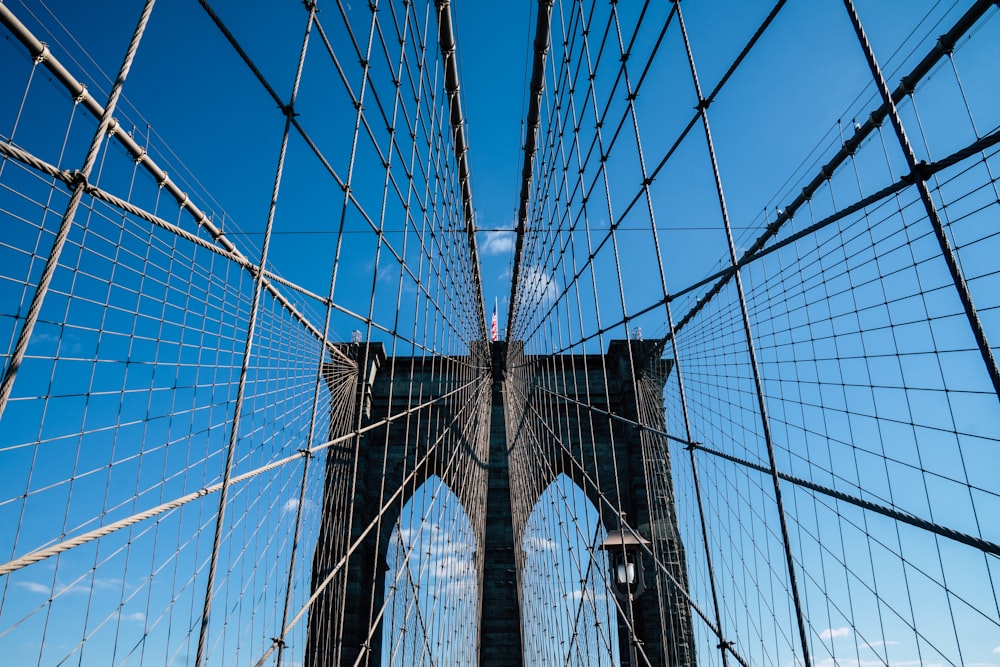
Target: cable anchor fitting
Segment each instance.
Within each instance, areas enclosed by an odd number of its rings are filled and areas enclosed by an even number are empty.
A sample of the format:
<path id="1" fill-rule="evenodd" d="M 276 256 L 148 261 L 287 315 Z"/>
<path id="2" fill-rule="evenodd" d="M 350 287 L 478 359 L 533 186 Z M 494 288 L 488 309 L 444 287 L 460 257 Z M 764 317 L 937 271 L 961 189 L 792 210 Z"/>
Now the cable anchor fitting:
<path id="1" fill-rule="evenodd" d="M 34 64 L 39 65 L 46 61 L 50 55 L 50 51 L 46 42 L 40 42 L 41 46 L 40 50 L 34 59 Z"/>
<path id="2" fill-rule="evenodd" d="M 905 178 L 907 180 L 911 182 L 922 182 L 928 180 L 931 174 L 928 163 L 924 160 L 922 160 L 916 163 L 911 171 Z"/>
<path id="3" fill-rule="evenodd" d="M 74 189 L 81 188 L 85 191 L 88 189 L 89 185 L 88 181 L 84 173 L 79 170 L 73 170 L 69 175 L 69 182 Z"/>

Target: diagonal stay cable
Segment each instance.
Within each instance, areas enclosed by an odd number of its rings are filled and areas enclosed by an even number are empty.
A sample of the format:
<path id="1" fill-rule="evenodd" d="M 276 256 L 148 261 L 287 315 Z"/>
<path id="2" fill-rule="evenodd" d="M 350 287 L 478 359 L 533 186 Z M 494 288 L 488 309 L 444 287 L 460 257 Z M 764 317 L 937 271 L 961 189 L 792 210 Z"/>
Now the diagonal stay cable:
<path id="1" fill-rule="evenodd" d="M 886 505 L 875 503 L 853 495 L 778 471 L 777 476 L 784 481 L 837 499 L 930 532 L 991 554 L 1000 556 L 1000 544 L 967 534 Z M 567 402 L 584 407 L 594 413 L 687 446 L 689 448 L 716 456 L 737 464 L 770 475 L 770 468 L 726 453 L 698 442 L 689 442 L 666 432 L 604 410 L 535 384 L 534 388 Z"/>
<path id="2" fill-rule="evenodd" d="M 127 151 L 154 179 L 156 183 L 170 194 L 180 207 L 189 213 L 197 225 L 205 229 L 213 239 L 227 251 L 240 258 L 248 267 L 253 265 L 229 239 L 168 175 L 153 159 L 121 126 L 115 119 L 111 118 L 107 126 L 107 133 L 113 136 Z M 101 118 L 105 108 L 94 99 L 85 86 L 64 67 L 43 42 L 39 41 L 17 18 L 6 5 L 0 3 L 0 21 L 28 51 L 30 56 L 41 61 L 55 78 L 95 117 Z M 270 278 L 264 281 L 265 288 L 289 313 L 315 336 L 321 340 L 321 333 L 272 283 Z M 334 356 L 342 357 L 342 361 L 349 361 L 333 344 L 327 341 L 326 346 Z"/>
<path id="3" fill-rule="evenodd" d="M 566 457 L 575 465 L 581 478 L 589 484 L 600 501 L 616 514 L 620 514 L 620 510 L 604 493 L 586 470 L 584 466 L 578 461 L 559 435 L 553 431 L 550 424 L 531 402 L 527 396 L 522 394 L 519 398 L 528 409 L 532 412 L 537 423 L 541 424 Z M 728 649 L 741 665 L 748 667 L 748 663 L 742 658 L 724 638 L 719 629 L 707 614 L 701 609 L 688 592 L 676 579 L 668 567 L 657 558 L 648 545 L 642 544 L 640 539 L 640 544 L 645 553 L 651 557 L 658 569 L 664 573 L 674 587 L 720 641 L 726 643 Z M 621 526 L 635 537 L 642 537 L 622 519 Z"/>
<path id="4" fill-rule="evenodd" d="M 674 329 L 675 334 L 679 333 L 732 277 L 736 269 L 743 268 L 779 250 L 795 243 L 853 214 L 884 201 L 912 185 L 915 176 L 908 174 L 875 192 L 856 201 L 780 240 L 743 255 L 734 266 L 729 266 L 641 308 L 576 340 L 570 341 L 562 348 L 554 350 L 552 354 L 560 354 L 620 327 L 624 323 L 662 307 L 667 302 L 672 302 L 711 283 L 716 283 L 677 324 Z M 929 176 L 939 173 L 987 149 L 1000 145 L 1000 129 L 996 129 L 963 148 L 945 157 L 922 166 L 922 174 Z M 666 336 L 668 341 L 671 337 L 669 331 Z"/>
<path id="5" fill-rule="evenodd" d="M 779 231 L 794 215 L 797 210 L 808 202 L 821 185 L 829 179 L 835 170 L 851 156 L 866 137 L 874 131 L 890 113 L 891 104 L 884 103 L 871 113 L 867 121 L 858 128 L 851 137 L 845 140 L 840 150 L 820 169 L 818 174 L 803 188 L 801 192 L 775 219 L 743 254 L 736 266 L 730 267 L 712 288 L 678 321 L 675 331 L 680 331 L 734 276 L 738 267 L 743 265 L 763 249 L 769 239 L 776 236 Z M 890 96 L 891 103 L 896 103 L 911 93 L 918 82 L 922 80 L 942 58 L 952 51 L 960 38 L 966 34 L 995 3 L 989 0 L 978 0 L 956 22 L 953 27 L 940 37 L 928 53 L 901 82 Z M 907 185 L 927 174 L 921 170 L 920 174 L 912 173 L 906 177 Z M 920 169 L 927 169 L 929 165 L 921 164 Z"/>
<path id="6" fill-rule="evenodd" d="M 106 135 L 115 122 L 113 115 L 152 11 L 155 0 L 147 0 L 142 9 L 106 104 L 100 112 L 98 125 L 94 133 L 80 169 L 75 174 L 72 192 L 42 271 L 35 288 L 31 303 L 25 317 L 0 385 L 0 416 L 4 414 L 18 372 L 26 354 L 29 341 L 40 316 L 42 307 L 76 216 L 77 210 L 85 191 L 86 184 L 97 161 L 99 151 Z M 0 5 L 0 18 L 13 17 L 4 5 Z M 37 58 L 46 48 L 40 44 L 40 50 L 32 56 Z"/>
<path id="7" fill-rule="evenodd" d="M 187 494 L 80 535 L 28 553 L 20 557 L 0 565 L 0 576 L 6 575 L 38 562 L 100 538 L 132 525 L 182 506 L 192 501 L 222 490 L 223 484 L 220 482 Z M 474 379 L 442 395 L 388 416 L 383 419 L 317 445 L 310 450 L 301 450 L 294 454 L 264 465 L 231 478 L 230 485 L 245 481 L 299 459 L 316 453 L 360 436 L 446 400 L 477 383 L 479 379 Z"/>
<path id="8" fill-rule="evenodd" d="M 451 15 L 450 0 L 434 0 L 438 11 L 439 39 L 445 70 L 445 89 L 448 100 L 454 150 L 459 170 L 458 177 L 461 190 L 465 227 L 470 257 L 482 340 L 486 339 L 486 322 L 480 270 L 476 247 L 474 210 L 473 206 L 467 153 L 468 147 L 464 129 L 465 123 L 461 104 L 456 47 Z"/>
<path id="9" fill-rule="evenodd" d="M 382 518 L 397 501 L 412 480 L 416 479 L 421 469 L 428 465 L 437 451 L 440 444 L 454 424 L 458 423 L 468 410 L 470 405 L 477 404 L 475 395 L 455 414 L 426 452 L 402 481 L 394 493 L 384 501 L 373 520 L 361 530 L 329 573 L 314 589 L 312 594 L 295 615 L 282 630 L 281 637 L 286 636 L 294 628 L 325 590 L 333 579 L 347 563 L 349 558 L 364 542 L 368 535 L 380 522 Z M 490 391 L 490 384 L 486 375 L 472 380 L 461 387 L 441 397 L 449 396 L 473 384 L 477 384 L 476 395 Z M 255 664 L 262 665 L 277 647 L 273 643 Z M 449 458 L 448 467 L 456 460 L 460 450 L 456 448 Z M 354 437 L 356 433 L 349 436 Z"/>

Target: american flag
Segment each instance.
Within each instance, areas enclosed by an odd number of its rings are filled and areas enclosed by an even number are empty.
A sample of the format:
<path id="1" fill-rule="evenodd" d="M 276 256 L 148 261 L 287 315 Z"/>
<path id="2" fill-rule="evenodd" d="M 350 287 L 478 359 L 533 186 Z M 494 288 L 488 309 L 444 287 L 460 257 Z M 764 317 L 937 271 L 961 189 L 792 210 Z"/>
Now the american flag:
<path id="1" fill-rule="evenodd" d="M 498 341 L 498 330 L 497 307 L 497 303 L 495 300 L 494 310 L 492 315 L 491 324 L 490 337 L 491 335 L 491 341 Z"/>

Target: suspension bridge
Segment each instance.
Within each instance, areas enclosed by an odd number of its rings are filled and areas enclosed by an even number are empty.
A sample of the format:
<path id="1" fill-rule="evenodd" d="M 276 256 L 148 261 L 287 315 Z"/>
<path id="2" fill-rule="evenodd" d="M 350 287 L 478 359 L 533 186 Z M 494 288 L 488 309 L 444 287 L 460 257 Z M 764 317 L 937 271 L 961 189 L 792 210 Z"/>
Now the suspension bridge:
<path id="1" fill-rule="evenodd" d="M 1000 665 L 1000 189 L 1000 8 L 987 0 L 709 2 L 569 0 L 481 3 L 420 0 L 387 1 L 62 3 L 55 0 L 2 0 L 0 15 L 0 651 L 7 665 L 742 665 L 811 666 Z"/>

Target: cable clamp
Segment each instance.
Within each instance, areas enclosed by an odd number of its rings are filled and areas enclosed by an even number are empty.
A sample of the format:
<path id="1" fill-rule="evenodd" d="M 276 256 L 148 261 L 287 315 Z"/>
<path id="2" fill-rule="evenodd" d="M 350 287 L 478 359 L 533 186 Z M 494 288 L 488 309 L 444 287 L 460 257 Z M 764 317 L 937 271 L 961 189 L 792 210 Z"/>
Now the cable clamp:
<path id="1" fill-rule="evenodd" d="M 724 650 L 731 650 L 734 644 L 734 641 L 728 640 L 721 640 L 719 644 L 716 645 L 716 648 Z"/>
<path id="2" fill-rule="evenodd" d="M 86 177 L 82 171 L 78 170 L 73 170 L 69 175 L 69 182 L 75 190 L 76 189 L 81 187 L 86 191 L 88 187 L 88 182 Z"/>
<path id="3" fill-rule="evenodd" d="M 39 65 L 46 61 L 51 54 L 46 42 L 40 42 L 41 46 L 41 49 L 34 59 L 35 65 Z"/>
<path id="4" fill-rule="evenodd" d="M 700 447 L 704 443 L 697 441 L 689 441 L 685 449 L 688 451 L 692 451 Z"/>
<path id="5" fill-rule="evenodd" d="M 283 649 L 288 647 L 285 641 L 280 637 L 272 637 L 271 640 L 273 645 L 279 648 Z"/>
<path id="6" fill-rule="evenodd" d="M 305 448 L 299 448 L 297 451 L 302 454 L 304 458 L 309 459 L 313 458 L 315 456 L 311 449 Z"/>
<path id="7" fill-rule="evenodd" d="M 701 98 L 695 108 L 699 112 L 707 110 L 711 104 L 713 100 L 706 98 Z"/>
<path id="8" fill-rule="evenodd" d="M 913 182 L 924 181 L 928 180 L 930 173 L 929 165 L 926 161 L 922 160 L 915 165 L 911 171 L 904 179 Z"/>

